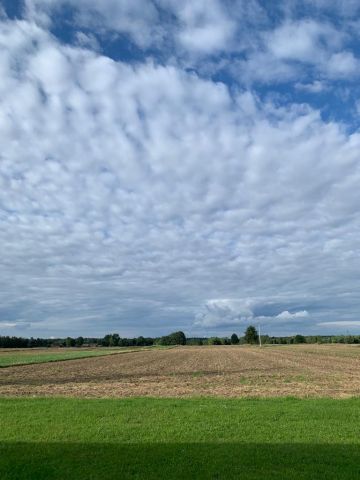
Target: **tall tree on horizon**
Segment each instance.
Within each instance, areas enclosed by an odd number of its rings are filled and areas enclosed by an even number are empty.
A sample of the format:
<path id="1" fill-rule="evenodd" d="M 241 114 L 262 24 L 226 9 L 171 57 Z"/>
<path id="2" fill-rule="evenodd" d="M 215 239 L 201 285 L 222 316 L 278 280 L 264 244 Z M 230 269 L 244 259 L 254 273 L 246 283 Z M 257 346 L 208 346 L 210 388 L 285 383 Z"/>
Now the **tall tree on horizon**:
<path id="1" fill-rule="evenodd" d="M 256 328 L 252 325 L 248 326 L 245 332 L 244 339 L 245 337 L 245 343 L 252 344 L 257 344 L 259 341 L 259 336 Z"/>

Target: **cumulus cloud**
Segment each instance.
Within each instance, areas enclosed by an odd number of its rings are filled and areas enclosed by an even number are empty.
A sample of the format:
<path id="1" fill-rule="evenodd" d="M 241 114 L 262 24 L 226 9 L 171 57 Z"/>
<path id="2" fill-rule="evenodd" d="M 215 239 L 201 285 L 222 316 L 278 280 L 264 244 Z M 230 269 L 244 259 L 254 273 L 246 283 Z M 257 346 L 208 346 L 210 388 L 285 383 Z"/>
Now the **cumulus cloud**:
<path id="1" fill-rule="evenodd" d="M 342 36 L 340 32 L 330 25 L 311 20 L 302 20 L 300 21 L 287 21 L 266 35 L 266 40 L 269 50 L 276 58 L 284 60 L 291 60 L 314 63 L 319 62 L 327 49 L 338 48 L 342 43 Z M 313 53 L 316 52 L 316 57 Z"/>
<path id="2" fill-rule="evenodd" d="M 229 327 L 244 327 L 252 323 L 256 324 L 260 323 L 267 328 L 277 328 L 280 323 L 289 323 L 290 329 L 292 322 L 298 320 L 302 321 L 308 317 L 309 313 L 305 310 L 295 311 L 290 313 L 288 310 L 281 310 L 284 301 L 290 303 L 294 300 L 290 298 L 284 300 L 275 296 L 272 298 L 223 299 L 213 299 L 206 302 L 204 308 L 196 316 L 194 327 L 201 327 L 207 329 L 226 329 Z"/>
<path id="3" fill-rule="evenodd" d="M 196 315 L 195 326 L 204 327 L 206 328 L 217 327 L 239 326 L 253 319 L 254 314 L 252 310 L 252 300 L 213 299 L 207 301 L 202 312 Z"/>
<path id="4" fill-rule="evenodd" d="M 203 53 L 215 52 L 219 50 L 223 50 L 232 40 L 235 32 L 236 24 L 224 7 L 225 4 L 214 0 L 202 0 L 195 3 L 187 1 L 183 2 L 171 1 L 164 2 L 166 6 L 171 6 L 175 12 L 181 26 L 176 38 L 184 48 L 188 50 Z"/>
<path id="5" fill-rule="evenodd" d="M 335 53 L 328 59 L 326 65 L 326 69 L 330 76 L 337 78 L 342 77 L 354 76 L 358 77 L 360 73 L 360 60 L 354 56 L 353 52 L 343 51 L 344 52 Z"/>
<path id="6" fill-rule="evenodd" d="M 285 310 L 277 315 L 275 318 L 277 319 L 284 320 L 288 320 L 301 318 L 305 318 L 309 316 L 309 313 L 305 310 L 300 311 L 291 313 L 289 311 Z"/>
<path id="7" fill-rule="evenodd" d="M 359 259 L 357 252 L 360 225 L 358 215 L 360 170 L 359 161 L 360 136 L 356 130 L 349 134 L 342 123 L 324 121 L 319 111 L 307 105 L 263 100 L 254 91 L 234 88 L 182 68 L 177 62 L 162 64 L 151 59 L 135 63 L 115 60 L 92 49 L 91 44 L 73 45 L 58 41 L 41 22 L 3 20 L 0 31 L 0 145 L 0 240 L 2 247 L 0 273 L 1 333 L 13 328 L 8 324 L 29 322 L 31 335 L 103 334 L 111 329 L 123 335 L 148 334 L 154 335 L 181 328 L 191 333 L 209 325 L 218 329 L 259 317 L 269 318 L 269 331 L 276 328 L 276 315 L 284 331 L 298 320 L 307 331 L 326 319 L 336 321 L 346 308 L 355 319 L 359 304 L 353 288 L 358 275 Z M 288 324 L 283 320 L 289 311 Z"/>

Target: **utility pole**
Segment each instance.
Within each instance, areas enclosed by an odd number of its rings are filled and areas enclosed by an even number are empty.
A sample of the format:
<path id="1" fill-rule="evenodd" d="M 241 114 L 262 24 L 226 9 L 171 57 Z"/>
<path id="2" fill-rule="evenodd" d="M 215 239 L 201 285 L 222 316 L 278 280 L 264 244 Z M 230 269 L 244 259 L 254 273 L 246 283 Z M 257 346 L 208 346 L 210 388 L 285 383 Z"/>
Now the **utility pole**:
<path id="1" fill-rule="evenodd" d="M 261 333 L 260 324 L 258 325 L 259 333 L 259 342 L 260 348 L 262 346 L 261 337 Z"/>

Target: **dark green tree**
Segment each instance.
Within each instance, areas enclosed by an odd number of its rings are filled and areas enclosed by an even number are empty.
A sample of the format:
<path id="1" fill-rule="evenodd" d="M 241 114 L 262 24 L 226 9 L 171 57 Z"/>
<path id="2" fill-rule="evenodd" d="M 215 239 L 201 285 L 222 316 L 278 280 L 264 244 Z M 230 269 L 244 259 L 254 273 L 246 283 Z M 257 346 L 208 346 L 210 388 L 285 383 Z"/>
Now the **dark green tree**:
<path id="1" fill-rule="evenodd" d="M 244 339 L 245 339 L 245 343 L 251 344 L 255 344 L 259 343 L 259 336 L 257 331 L 255 327 L 251 325 L 249 326 L 248 326 L 245 332 Z"/>
<path id="2" fill-rule="evenodd" d="M 72 337 L 67 337 L 65 341 L 65 346 L 68 347 L 74 347 L 75 345 L 75 339 L 71 338 Z"/>
<path id="3" fill-rule="evenodd" d="M 239 344 L 239 339 L 236 333 L 233 333 L 231 336 L 231 344 L 235 345 L 238 344 Z"/>
<path id="4" fill-rule="evenodd" d="M 107 336 L 106 334 L 102 340 L 102 346 L 110 346 L 110 343 L 112 336 L 111 334 L 107 334 Z"/>
<path id="5" fill-rule="evenodd" d="M 306 343 L 306 339 L 305 336 L 298 334 L 296 335 L 295 335 L 294 339 L 294 343 L 298 344 L 302 343 Z"/>
<path id="6" fill-rule="evenodd" d="M 84 338 L 81 336 L 80 336 L 76 338 L 75 343 L 76 346 L 81 347 L 84 343 Z"/>
<path id="7" fill-rule="evenodd" d="M 186 345 L 186 338 L 185 334 L 181 331 L 177 331 L 179 332 L 170 333 L 172 334 L 160 338 L 158 342 L 158 344 L 163 345 Z"/>
<path id="8" fill-rule="evenodd" d="M 147 345 L 146 339 L 142 336 L 139 336 L 136 340 L 136 345 L 139 346 L 143 346 Z"/>
<path id="9" fill-rule="evenodd" d="M 109 342 L 109 346 L 114 347 L 112 346 L 117 346 L 119 345 L 119 341 L 120 339 L 119 334 L 115 333 L 111 335 L 110 334 Z"/>

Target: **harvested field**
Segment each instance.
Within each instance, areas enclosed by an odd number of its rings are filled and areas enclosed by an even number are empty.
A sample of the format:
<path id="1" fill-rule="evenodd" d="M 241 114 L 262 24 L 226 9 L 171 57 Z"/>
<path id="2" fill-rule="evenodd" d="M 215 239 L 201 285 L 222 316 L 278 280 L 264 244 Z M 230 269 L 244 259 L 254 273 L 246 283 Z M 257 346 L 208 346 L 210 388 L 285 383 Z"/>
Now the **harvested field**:
<path id="1" fill-rule="evenodd" d="M 146 396 L 171 397 L 206 396 L 235 397 L 273 397 L 280 396 L 345 398 L 360 394 L 360 348 L 356 346 L 340 345 L 296 345 L 292 346 L 271 346 L 262 348 L 243 346 L 225 346 L 179 347 L 167 350 L 147 350 L 129 353 L 128 355 L 114 355 L 49 363 L 9 367 L 0 371 L 0 395 L 13 396 L 35 395 L 40 396 L 117 397 Z"/>

